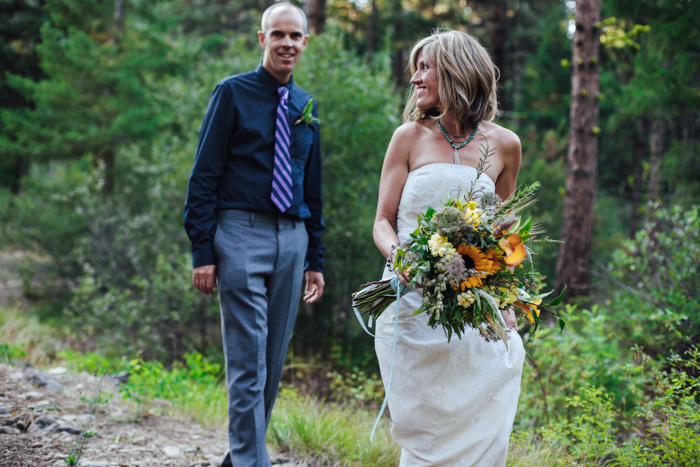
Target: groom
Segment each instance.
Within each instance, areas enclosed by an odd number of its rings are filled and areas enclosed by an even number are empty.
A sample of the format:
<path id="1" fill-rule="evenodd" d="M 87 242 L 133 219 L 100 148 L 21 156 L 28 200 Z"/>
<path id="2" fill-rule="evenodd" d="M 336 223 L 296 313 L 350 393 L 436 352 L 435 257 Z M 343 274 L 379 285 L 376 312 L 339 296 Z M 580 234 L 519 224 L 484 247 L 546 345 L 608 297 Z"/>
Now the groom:
<path id="1" fill-rule="evenodd" d="M 193 284 L 201 293 L 212 294 L 218 282 L 227 377 L 230 451 L 223 464 L 238 467 L 265 467 L 270 465 L 265 439 L 297 310 L 304 275 L 305 279 L 304 302 L 314 303 L 323 295 L 323 234 L 320 142 L 315 103 L 309 94 L 294 84 L 292 74 L 305 48 L 308 39 L 306 18 L 302 10 L 285 1 L 271 6 L 263 13 L 259 44 L 264 51 L 262 63 L 256 70 L 224 79 L 215 88 L 200 132 L 198 148 L 189 182 L 184 219 L 185 228 L 192 243 L 193 261 Z M 308 105 L 314 110 L 310 113 L 301 111 Z"/>

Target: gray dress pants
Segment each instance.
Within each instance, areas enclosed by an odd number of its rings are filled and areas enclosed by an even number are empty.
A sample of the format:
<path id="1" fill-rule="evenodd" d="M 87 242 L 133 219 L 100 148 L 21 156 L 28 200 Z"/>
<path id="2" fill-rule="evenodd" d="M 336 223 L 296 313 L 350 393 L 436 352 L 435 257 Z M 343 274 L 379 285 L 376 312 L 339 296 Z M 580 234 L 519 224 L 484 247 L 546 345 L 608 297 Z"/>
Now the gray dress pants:
<path id="1" fill-rule="evenodd" d="M 265 443 L 266 431 L 276 396 L 287 349 L 295 320 L 302 286 L 303 270 L 308 241 L 304 222 L 292 219 L 281 214 L 263 213 L 235 210 L 218 211 L 218 223 L 214 244 L 217 260 L 218 284 L 222 318 L 222 328 L 228 392 L 230 458 L 235 467 L 266 467 L 271 465 Z"/>

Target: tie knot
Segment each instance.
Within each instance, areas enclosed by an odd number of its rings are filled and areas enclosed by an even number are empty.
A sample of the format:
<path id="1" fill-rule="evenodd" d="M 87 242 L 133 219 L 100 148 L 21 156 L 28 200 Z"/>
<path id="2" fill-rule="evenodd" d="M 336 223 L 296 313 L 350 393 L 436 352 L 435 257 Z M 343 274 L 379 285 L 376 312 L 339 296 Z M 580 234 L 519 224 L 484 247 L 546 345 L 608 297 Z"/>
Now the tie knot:
<path id="1" fill-rule="evenodd" d="M 278 94 L 280 98 L 280 101 L 286 101 L 288 97 L 289 91 L 286 86 L 280 86 L 277 90 Z"/>

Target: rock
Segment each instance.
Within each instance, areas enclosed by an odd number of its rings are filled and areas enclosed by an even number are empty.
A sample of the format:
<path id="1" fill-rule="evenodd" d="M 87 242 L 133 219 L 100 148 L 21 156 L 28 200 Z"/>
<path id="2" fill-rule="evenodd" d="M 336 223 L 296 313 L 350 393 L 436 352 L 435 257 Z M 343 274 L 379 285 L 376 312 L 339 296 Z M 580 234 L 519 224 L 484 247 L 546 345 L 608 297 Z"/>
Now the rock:
<path id="1" fill-rule="evenodd" d="M 61 375 L 66 373 L 67 371 L 67 369 L 63 367 L 56 367 L 48 370 L 47 373 L 53 375 Z"/>
<path id="2" fill-rule="evenodd" d="M 26 380 L 31 384 L 36 387 L 44 388 L 56 392 L 64 392 L 63 386 L 54 379 L 48 376 L 44 373 L 38 370 L 34 369 L 30 369 L 26 371 Z"/>
<path id="3" fill-rule="evenodd" d="M 127 383 L 130 376 L 130 372 L 126 371 L 121 372 L 114 375 L 114 379 L 120 383 L 123 384 Z"/>
<path id="4" fill-rule="evenodd" d="M 8 426 L 0 426 L 0 434 L 11 434 L 15 435 L 22 434 L 20 430 L 16 428 Z"/>
<path id="5" fill-rule="evenodd" d="M 67 433 L 73 435 L 79 435 L 83 431 L 70 425 L 67 425 L 63 424 L 59 426 L 59 431 Z"/>
<path id="6" fill-rule="evenodd" d="M 167 457 L 172 458 L 177 458 L 182 456 L 183 455 L 183 451 L 178 447 L 172 446 L 164 446 L 163 451 Z"/>
<path id="7" fill-rule="evenodd" d="M 190 466 L 188 467 L 209 467 L 212 465 L 210 461 L 205 459 L 203 460 L 197 460 L 188 465 Z"/>
<path id="8" fill-rule="evenodd" d="M 102 461 L 81 460 L 79 464 L 80 467 L 110 467 L 110 463 Z"/>
<path id="9" fill-rule="evenodd" d="M 11 413 L 9 409 L 2 407 L 0 407 L 0 415 L 10 414 Z"/>
<path id="10" fill-rule="evenodd" d="M 18 395 L 18 397 L 26 400 L 27 399 L 40 399 L 46 396 L 42 393 L 38 391 L 29 391 Z"/>
<path id="11" fill-rule="evenodd" d="M 46 435 L 58 430 L 59 426 L 57 420 L 47 415 L 43 415 L 32 422 L 28 429 L 28 433 L 35 434 Z"/>

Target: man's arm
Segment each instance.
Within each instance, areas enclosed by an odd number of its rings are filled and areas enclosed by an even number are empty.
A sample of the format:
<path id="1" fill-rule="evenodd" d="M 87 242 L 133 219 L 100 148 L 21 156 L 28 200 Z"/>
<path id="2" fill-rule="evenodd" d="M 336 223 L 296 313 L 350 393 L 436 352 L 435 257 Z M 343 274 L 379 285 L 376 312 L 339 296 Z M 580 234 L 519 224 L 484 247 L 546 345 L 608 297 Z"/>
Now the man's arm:
<path id="1" fill-rule="evenodd" d="M 320 129 L 318 123 L 314 128 L 314 135 L 310 154 L 305 169 L 304 201 L 311 213 L 311 218 L 304 220 L 309 240 L 306 258 L 305 286 L 304 301 L 312 304 L 322 297 L 324 287 L 323 268 L 323 258 L 324 246 L 321 238 L 325 229 L 322 213 L 323 208 L 322 189 L 322 175 L 320 141 Z M 315 118 L 318 114 L 315 101 L 312 114 Z"/>
<path id="2" fill-rule="evenodd" d="M 196 289 L 206 294 L 211 294 L 216 284 L 216 260 L 213 246 L 213 242 L 216 225 L 216 211 L 219 185 L 225 166 L 230 137 L 230 129 L 234 126 L 233 94 L 229 86 L 219 82 L 213 93 L 200 132 L 197 153 L 189 181 L 184 217 L 184 227 L 192 243 L 193 263 L 193 283 Z"/>
<path id="3" fill-rule="evenodd" d="M 323 208 L 322 189 L 322 176 L 320 140 L 320 130 L 318 124 L 314 128 L 313 142 L 310 150 L 310 154 L 305 167 L 304 188 L 304 201 L 308 208 L 311 214 L 310 218 L 305 220 L 306 229 L 309 237 L 309 241 L 306 258 L 306 265 L 305 270 L 323 273 L 323 257 L 324 247 L 321 239 L 325 229 L 322 212 Z M 317 111 L 316 104 L 314 101 L 313 114 L 317 118 Z"/>

